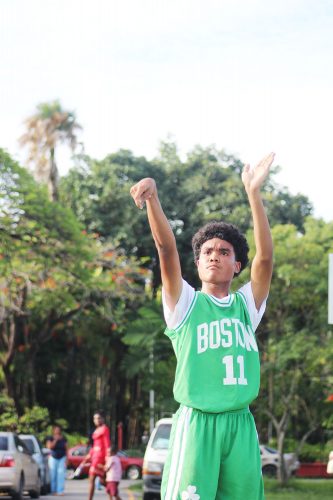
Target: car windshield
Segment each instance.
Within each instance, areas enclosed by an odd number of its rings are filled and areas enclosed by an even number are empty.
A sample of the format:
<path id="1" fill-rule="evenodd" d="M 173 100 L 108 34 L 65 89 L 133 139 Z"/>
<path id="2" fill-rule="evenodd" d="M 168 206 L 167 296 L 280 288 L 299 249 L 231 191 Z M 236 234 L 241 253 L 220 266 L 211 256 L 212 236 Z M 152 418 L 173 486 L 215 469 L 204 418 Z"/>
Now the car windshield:
<path id="1" fill-rule="evenodd" d="M 152 445 L 152 448 L 157 449 L 167 449 L 168 447 L 171 429 L 171 425 L 169 424 L 162 424 L 158 426 Z"/>
<path id="2" fill-rule="evenodd" d="M 0 436 L 0 450 L 7 451 L 8 449 L 8 438 L 5 436 Z"/>
<path id="3" fill-rule="evenodd" d="M 265 446 L 265 450 L 272 454 L 277 454 L 277 450 L 273 449 L 269 447 Z"/>
<path id="4" fill-rule="evenodd" d="M 32 439 L 28 438 L 22 438 L 21 436 L 21 440 L 24 442 L 30 453 L 35 453 L 34 444 Z"/>

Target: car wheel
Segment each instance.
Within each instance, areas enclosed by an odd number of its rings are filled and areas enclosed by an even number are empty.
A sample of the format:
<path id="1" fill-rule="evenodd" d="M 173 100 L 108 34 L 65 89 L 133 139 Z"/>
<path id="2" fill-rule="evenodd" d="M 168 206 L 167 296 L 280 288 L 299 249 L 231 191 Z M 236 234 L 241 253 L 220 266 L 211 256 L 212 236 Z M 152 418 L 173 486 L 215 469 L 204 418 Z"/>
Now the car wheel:
<path id="1" fill-rule="evenodd" d="M 160 495 L 153 493 L 144 493 L 143 498 L 143 500 L 160 500 Z"/>
<path id="2" fill-rule="evenodd" d="M 50 493 L 50 484 L 45 481 L 48 479 L 44 476 L 41 486 L 41 495 L 48 495 L 46 494 Z"/>
<path id="3" fill-rule="evenodd" d="M 277 467 L 273 465 L 267 465 L 263 467 L 262 470 L 263 475 L 267 476 L 268 477 L 276 477 L 277 475 Z"/>
<path id="4" fill-rule="evenodd" d="M 13 493 L 12 495 L 12 499 L 15 500 L 23 500 L 24 482 L 24 476 L 25 475 L 21 474 L 19 485 L 19 487 L 18 491 Z"/>
<path id="5" fill-rule="evenodd" d="M 141 471 L 140 467 L 136 466 L 137 465 L 132 465 L 131 467 L 130 465 L 126 471 L 126 476 L 128 479 L 135 480 L 139 479 L 141 476 Z"/>
<path id="6" fill-rule="evenodd" d="M 39 474 L 38 477 L 37 482 L 36 489 L 28 491 L 31 498 L 38 498 L 40 497 L 41 489 L 41 478 Z"/>
<path id="7" fill-rule="evenodd" d="M 41 488 L 41 495 L 46 495 L 50 492 L 48 490 L 48 486 L 47 484 L 43 484 Z"/>

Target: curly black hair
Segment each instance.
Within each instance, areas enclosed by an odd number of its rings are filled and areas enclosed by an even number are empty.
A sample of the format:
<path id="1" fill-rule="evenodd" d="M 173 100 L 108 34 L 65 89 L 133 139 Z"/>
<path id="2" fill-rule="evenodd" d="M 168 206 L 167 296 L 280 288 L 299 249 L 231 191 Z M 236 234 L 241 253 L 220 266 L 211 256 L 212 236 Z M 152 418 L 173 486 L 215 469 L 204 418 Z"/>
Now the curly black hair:
<path id="1" fill-rule="evenodd" d="M 241 264 L 241 268 L 239 272 L 234 275 L 238 276 L 243 269 L 247 266 L 249 260 L 248 257 L 249 247 L 245 236 L 241 233 L 237 227 L 232 224 L 223 222 L 213 221 L 206 224 L 195 233 L 192 239 L 192 245 L 195 263 L 198 261 L 202 245 L 207 241 L 214 238 L 218 238 L 227 241 L 233 246 L 236 258 Z"/>

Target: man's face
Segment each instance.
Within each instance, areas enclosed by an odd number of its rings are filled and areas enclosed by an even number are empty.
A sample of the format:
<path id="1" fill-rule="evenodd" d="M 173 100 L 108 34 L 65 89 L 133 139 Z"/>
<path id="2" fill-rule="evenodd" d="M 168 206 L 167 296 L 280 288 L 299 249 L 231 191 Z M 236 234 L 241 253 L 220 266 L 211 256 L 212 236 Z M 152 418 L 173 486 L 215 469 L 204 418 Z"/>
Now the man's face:
<path id="1" fill-rule="evenodd" d="M 232 281 L 235 272 L 238 273 L 241 267 L 241 263 L 236 260 L 235 253 L 232 245 L 226 241 L 218 238 L 213 238 L 213 239 L 206 241 L 202 246 L 197 264 L 199 276 L 202 282 L 217 284 L 219 284 Z"/>

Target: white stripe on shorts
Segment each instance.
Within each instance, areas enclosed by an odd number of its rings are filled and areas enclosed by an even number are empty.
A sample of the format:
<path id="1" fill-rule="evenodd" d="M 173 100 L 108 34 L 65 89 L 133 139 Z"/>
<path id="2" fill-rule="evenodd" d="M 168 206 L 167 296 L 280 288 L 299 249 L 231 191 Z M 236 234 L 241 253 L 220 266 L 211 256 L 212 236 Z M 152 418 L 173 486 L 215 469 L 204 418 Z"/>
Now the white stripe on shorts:
<path id="1" fill-rule="evenodd" d="M 181 410 L 179 417 L 177 421 L 171 459 L 169 474 L 166 493 L 164 500 L 172 500 L 173 493 L 175 485 L 175 481 L 177 473 L 179 469 L 179 459 L 182 451 L 184 436 L 184 428 L 186 424 L 188 412 L 192 413 L 192 409 L 185 406 Z"/>
<path id="2" fill-rule="evenodd" d="M 188 412 L 186 413 L 184 425 L 184 429 L 181 448 L 180 453 L 179 463 L 176 480 L 174 491 L 172 498 L 172 500 L 176 500 L 177 498 L 177 494 L 178 492 L 181 479 L 182 472 L 183 470 L 184 458 L 186 447 L 189 428 L 191 415 L 192 413 L 192 408 L 188 408 Z"/>

